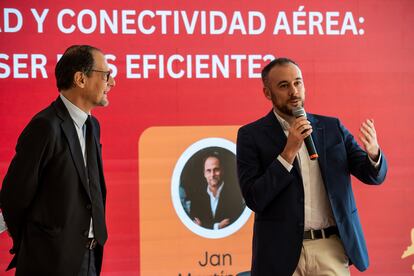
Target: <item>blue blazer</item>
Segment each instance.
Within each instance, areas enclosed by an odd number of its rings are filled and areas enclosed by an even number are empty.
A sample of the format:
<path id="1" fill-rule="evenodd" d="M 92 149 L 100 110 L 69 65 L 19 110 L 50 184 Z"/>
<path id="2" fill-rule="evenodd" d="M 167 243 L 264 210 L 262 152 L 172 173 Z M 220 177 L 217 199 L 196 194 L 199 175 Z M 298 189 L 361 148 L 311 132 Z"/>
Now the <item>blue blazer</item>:
<path id="1" fill-rule="evenodd" d="M 299 165 L 296 158 L 290 173 L 276 158 L 284 149 L 287 139 L 274 113 L 270 111 L 268 115 L 239 129 L 237 140 L 237 161 L 239 181 L 247 206 L 255 212 L 253 236 L 252 267 L 252 275 L 292 275 L 299 261 L 303 239 L 304 227 L 304 190 Z M 386 160 L 383 152 L 379 168 L 375 169 L 370 162 L 366 152 L 360 148 L 352 135 L 336 118 L 306 114 L 313 127 L 312 137 L 319 155 L 318 161 L 325 186 L 342 242 L 350 261 L 361 271 L 365 270 L 369 264 L 367 250 L 355 202 L 351 184 L 351 174 L 366 184 L 379 184 L 384 181 L 387 170 Z"/>

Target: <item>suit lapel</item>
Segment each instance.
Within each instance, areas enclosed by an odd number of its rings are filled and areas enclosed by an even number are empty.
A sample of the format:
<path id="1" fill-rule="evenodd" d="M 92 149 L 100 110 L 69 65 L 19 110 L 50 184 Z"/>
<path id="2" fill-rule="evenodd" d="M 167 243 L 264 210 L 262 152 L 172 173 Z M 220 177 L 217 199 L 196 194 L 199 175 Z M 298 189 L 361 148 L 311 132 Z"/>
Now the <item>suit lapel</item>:
<path id="1" fill-rule="evenodd" d="M 101 145 L 99 140 L 98 133 L 100 133 L 100 131 L 98 127 L 98 124 L 95 123 L 95 119 L 92 115 L 93 120 L 92 121 L 92 126 L 94 129 L 93 133 L 94 135 L 94 140 L 98 156 L 98 167 L 99 171 L 100 179 L 101 190 L 103 194 L 103 198 L 106 198 L 106 187 L 104 178 L 102 160 L 101 149 Z"/>
<path id="2" fill-rule="evenodd" d="M 314 131 L 313 130 L 312 136 L 315 146 L 319 156 L 318 158 L 318 162 L 320 167 L 322 178 L 323 178 L 325 183 L 326 183 L 325 179 L 326 171 L 326 160 L 325 139 L 325 129 L 323 125 L 315 116 L 311 114 L 307 114 L 308 120 L 310 121 Z"/>
<path id="3" fill-rule="evenodd" d="M 78 173 L 80 177 L 82 183 L 89 197 L 90 197 L 90 193 L 89 186 L 87 182 L 87 175 L 80 144 L 73 121 L 70 116 L 60 97 L 52 104 L 56 110 L 57 114 L 62 120 L 61 127 L 65 135 L 70 149 L 71 155 Z"/>
<path id="4" fill-rule="evenodd" d="M 215 214 L 214 218 L 215 217 L 219 217 L 219 216 L 223 217 L 228 215 L 226 214 L 229 212 L 226 212 L 228 208 L 227 209 L 225 205 L 226 203 L 227 198 L 228 200 L 227 193 L 227 189 L 229 184 L 227 182 L 227 187 L 226 184 L 222 184 L 224 185 L 221 192 Z M 229 203 L 228 201 L 227 204 Z"/>
<path id="5" fill-rule="evenodd" d="M 282 127 L 276 117 L 272 109 L 268 114 L 268 115 L 264 117 L 263 125 L 265 134 L 268 136 L 277 148 L 277 152 L 282 152 L 285 145 L 287 141 L 287 138 L 283 131 Z"/>
<path id="6" fill-rule="evenodd" d="M 264 123 L 263 124 L 265 133 L 273 142 L 274 140 L 275 145 L 277 148 L 276 152 L 281 153 L 283 150 L 287 142 L 287 138 L 285 134 L 281 125 L 277 119 L 275 114 L 274 114 L 273 110 L 271 110 L 264 119 Z M 299 176 L 301 171 L 300 168 L 297 158 L 295 158 L 293 163 L 293 167 L 299 172 Z"/>

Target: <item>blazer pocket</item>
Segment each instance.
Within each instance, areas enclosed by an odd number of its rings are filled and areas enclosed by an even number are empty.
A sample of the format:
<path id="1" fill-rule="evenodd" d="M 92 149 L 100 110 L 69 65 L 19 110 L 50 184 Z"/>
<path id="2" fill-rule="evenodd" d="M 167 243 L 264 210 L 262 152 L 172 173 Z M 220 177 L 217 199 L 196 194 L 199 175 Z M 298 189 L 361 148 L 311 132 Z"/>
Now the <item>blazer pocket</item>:
<path id="1" fill-rule="evenodd" d="M 59 235 L 62 229 L 63 228 L 57 227 L 52 227 L 41 224 L 37 222 L 28 222 L 28 226 L 30 231 L 39 231 L 50 236 L 51 237 L 55 237 Z"/>

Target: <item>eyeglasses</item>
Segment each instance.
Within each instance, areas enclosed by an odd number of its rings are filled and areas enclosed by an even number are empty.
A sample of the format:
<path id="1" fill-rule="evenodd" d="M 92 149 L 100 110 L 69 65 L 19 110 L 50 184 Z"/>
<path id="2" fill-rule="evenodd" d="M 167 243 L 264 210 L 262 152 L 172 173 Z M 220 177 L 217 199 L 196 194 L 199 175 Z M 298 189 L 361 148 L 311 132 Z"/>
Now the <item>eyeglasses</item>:
<path id="1" fill-rule="evenodd" d="M 106 83 L 107 81 L 108 83 L 111 74 L 112 72 L 111 70 L 107 71 L 106 71 L 91 69 L 90 71 L 98 72 L 103 73 L 104 73 Z"/>

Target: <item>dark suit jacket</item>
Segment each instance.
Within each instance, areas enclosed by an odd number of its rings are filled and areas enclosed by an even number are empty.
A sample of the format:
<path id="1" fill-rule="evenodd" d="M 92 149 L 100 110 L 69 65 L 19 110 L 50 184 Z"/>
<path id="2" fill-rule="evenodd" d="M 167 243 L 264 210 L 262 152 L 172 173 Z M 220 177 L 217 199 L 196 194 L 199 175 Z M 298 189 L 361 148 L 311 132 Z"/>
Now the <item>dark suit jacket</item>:
<path id="1" fill-rule="evenodd" d="M 206 191 L 207 187 L 206 185 L 198 195 L 191 198 L 190 215 L 193 220 L 196 216 L 201 220 L 202 224 L 201 226 L 205 228 L 213 229 L 214 224 L 218 223 L 227 218 L 230 219 L 230 224 L 239 218 L 245 207 L 245 205 L 238 186 L 234 185 L 232 186 L 230 182 L 225 182 L 222 190 L 220 194 L 219 200 L 214 218 L 211 209 L 210 198 Z"/>
<path id="2" fill-rule="evenodd" d="M 252 275 L 292 275 L 297 265 L 300 255 L 304 230 L 304 193 L 301 175 L 297 160 L 293 163 L 294 167 L 289 173 L 276 158 L 284 149 L 287 139 L 272 110 L 268 115 L 239 129 L 237 143 L 237 161 L 240 184 L 247 206 L 255 212 L 252 260 Z M 382 155 L 379 168 L 375 169 L 370 162 L 366 153 L 359 147 L 351 134 L 336 118 L 307 114 L 314 130 L 312 136 L 319 155 L 319 163 L 323 180 L 345 250 L 351 262 L 361 271 L 366 269 L 369 263 L 366 246 L 352 190 L 350 173 L 366 184 L 380 184 L 385 178 L 387 167 L 385 156 Z"/>
<path id="3" fill-rule="evenodd" d="M 17 142 L 16 153 L 5 176 L 0 196 L 0 200 L 4 216 L 13 240 L 13 250 L 15 255 L 9 267 L 17 266 L 16 275 L 77 275 L 84 256 L 91 216 L 91 202 L 82 152 L 74 124 L 60 97 L 51 105 L 36 115 L 24 129 Z M 102 170 L 101 150 L 98 146 L 99 164 L 102 194 L 105 205 L 106 190 Z M 99 146 L 100 129 L 97 119 L 93 118 L 91 123 L 95 129 L 95 141 Z M 102 255 L 102 247 L 98 245 L 98 271 L 101 267 Z"/>

